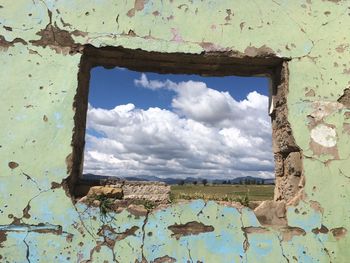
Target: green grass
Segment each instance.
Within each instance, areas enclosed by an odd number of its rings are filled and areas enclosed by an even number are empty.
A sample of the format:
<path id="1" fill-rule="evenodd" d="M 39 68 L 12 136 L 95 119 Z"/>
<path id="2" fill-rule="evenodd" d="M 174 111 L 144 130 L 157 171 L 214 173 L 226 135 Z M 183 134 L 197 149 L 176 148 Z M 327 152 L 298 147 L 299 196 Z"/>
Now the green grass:
<path id="1" fill-rule="evenodd" d="M 249 201 L 255 201 L 272 200 L 274 191 L 274 185 L 206 185 L 208 186 L 200 185 L 187 184 L 183 185 L 171 185 L 171 200 L 174 201 L 184 199 L 188 200 L 195 199 L 200 199 L 222 201 L 238 201 L 243 199 L 247 196 L 249 199 Z"/>

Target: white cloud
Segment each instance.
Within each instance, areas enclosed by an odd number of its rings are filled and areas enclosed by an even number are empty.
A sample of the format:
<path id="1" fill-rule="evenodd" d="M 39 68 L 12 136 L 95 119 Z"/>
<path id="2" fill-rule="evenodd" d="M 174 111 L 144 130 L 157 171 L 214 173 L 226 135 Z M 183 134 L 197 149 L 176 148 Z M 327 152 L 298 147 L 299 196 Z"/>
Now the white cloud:
<path id="1" fill-rule="evenodd" d="M 271 140 L 271 123 L 267 112 L 268 98 L 254 91 L 248 94 L 247 98 L 242 101 L 237 101 L 226 92 L 221 92 L 208 88 L 205 83 L 192 81 L 176 83 L 169 81 L 148 80 L 146 75 L 142 74 L 140 79 L 135 80 L 135 85 L 153 90 L 166 89 L 174 91 L 175 95 L 172 101 L 172 110 L 161 109 L 156 107 L 145 110 L 135 108 L 134 104 L 120 105 L 110 110 L 95 108 L 89 105 L 87 117 L 87 128 L 104 135 L 102 139 L 91 134 L 86 136 L 84 171 L 99 174 L 117 176 L 157 176 L 161 177 L 178 176 L 232 178 L 242 176 L 260 176 L 264 178 L 273 177 L 273 163 Z"/>
<path id="2" fill-rule="evenodd" d="M 148 80 L 146 74 L 142 73 L 140 79 L 136 79 L 134 80 L 134 84 L 139 87 L 142 87 L 147 88 L 153 90 L 155 90 L 163 88 L 170 90 L 175 89 L 177 85 L 173 82 L 169 80 L 165 81 L 153 80 Z"/>

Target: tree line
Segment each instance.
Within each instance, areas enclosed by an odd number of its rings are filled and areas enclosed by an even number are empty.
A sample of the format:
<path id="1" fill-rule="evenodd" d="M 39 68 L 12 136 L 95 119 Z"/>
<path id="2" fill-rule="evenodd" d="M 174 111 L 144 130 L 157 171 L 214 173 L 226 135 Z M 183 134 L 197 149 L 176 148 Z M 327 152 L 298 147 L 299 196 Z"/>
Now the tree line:
<path id="1" fill-rule="evenodd" d="M 263 179 L 250 179 L 246 178 L 246 179 L 239 180 L 239 182 L 238 183 L 233 180 L 224 180 L 220 182 L 222 183 L 215 181 L 211 183 L 213 184 L 230 184 L 249 185 L 261 185 L 265 184 L 265 180 Z M 205 186 L 209 183 L 207 179 L 201 179 L 203 180 L 188 182 L 190 183 L 194 184 L 192 185 L 202 184 Z M 181 180 L 178 184 L 179 185 L 183 185 L 186 183 L 185 180 Z"/>

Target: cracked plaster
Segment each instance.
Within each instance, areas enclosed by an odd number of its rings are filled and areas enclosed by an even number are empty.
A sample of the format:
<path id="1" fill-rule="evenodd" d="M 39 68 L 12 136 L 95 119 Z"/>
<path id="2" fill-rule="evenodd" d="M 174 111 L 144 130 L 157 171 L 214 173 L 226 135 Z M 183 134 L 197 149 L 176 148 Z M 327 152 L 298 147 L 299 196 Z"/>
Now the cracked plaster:
<path id="1" fill-rule="evenodd" d="M 348 249 L 350 241 L 346 231 L 350 228 L 349 155 L 349 133 L 343 131 L 349 123 L 350 106 L 341 99 L 349 85 L 349 58 L 350 4 L 346 1 L 259 1 L 149 1 L 118 1 L 114 0 L 90 1 L 0 0 L 0 58 L 3 66 L 0 72 L 2 105 L 0 139 L 0 262 L 163 262 L 175 260 L 183 262 L 271 262 L 272 257 L 278 262 L 346 262 L 350 255 Z M 119 46 L 131 49 L 140 48 L 147 51 L 197 53 L 213 51 L 231 51 L 237 54 L 255 56 L 266 54 L 288 59 L 289 76 L 288 117 L 297 144 L 302 150 L 305 181 L 303 200 L 296 200 L 287 210 L 288 229 L 263 228 L 250 209 L 229 207 L 212 202 L 195 201 L 153 211 L 144 216 L 134 215 L 125 210 L 102 217 L 97 208 L 72 203 L 60 183 L 67 177 L 66 156 L 70 155 L 74 113 L 72 107 L 77 85 L 77 77 L 82 49 L 86 43 L 96 47 Z M 213 227 L 214 231 L 173 238 L 168 226 L 196 222 Z M 313 125 L 310 116 L 318 121 L 317 125 L 331 129 L 332 145 L 336 142 L 334 151 L 327 151 L 311 143 L 311 139 L 325 137 L 323 132 L 312 133 Z M 331 106 L 320 110 L 321 114 L 314 114 L 316 103 Z M 332 148 L 326 135 L 326 148 Z M 106 229 L 107 224 L 113 231 Z"/>

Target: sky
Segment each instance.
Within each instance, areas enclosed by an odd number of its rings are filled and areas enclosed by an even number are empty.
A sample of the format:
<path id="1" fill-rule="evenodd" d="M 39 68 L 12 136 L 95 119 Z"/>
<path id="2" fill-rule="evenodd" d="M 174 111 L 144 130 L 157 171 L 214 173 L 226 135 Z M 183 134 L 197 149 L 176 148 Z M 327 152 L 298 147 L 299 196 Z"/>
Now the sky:
<path id="1" fill-rule="evenodd" d="M 147 179 L 148 176 L 181 178 L 192 177 L 212 179 L 230 179 L 243 176 L 255 176 L 263 178 L 273 178 L 274 164 L 272 150 L 271 122 L 268 113 L 268 95 L 269 79 L 264 77 L 239 77 L 235 76 L 219 77 L 203 77 L 196 75 L 159 74 L 147 72 L 137 72 L 122 68 L 106 69 L 102 67 L 96 67 L 91 70 L 87 119 L 86 142 L 84 154 L 84 173 L 122 177 L 138 177 Z"/>

